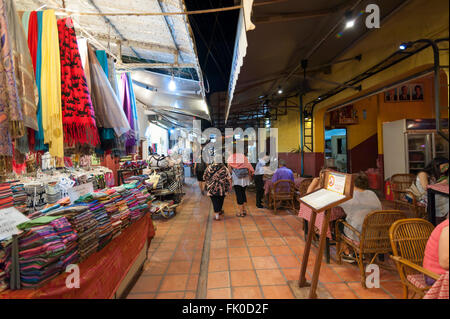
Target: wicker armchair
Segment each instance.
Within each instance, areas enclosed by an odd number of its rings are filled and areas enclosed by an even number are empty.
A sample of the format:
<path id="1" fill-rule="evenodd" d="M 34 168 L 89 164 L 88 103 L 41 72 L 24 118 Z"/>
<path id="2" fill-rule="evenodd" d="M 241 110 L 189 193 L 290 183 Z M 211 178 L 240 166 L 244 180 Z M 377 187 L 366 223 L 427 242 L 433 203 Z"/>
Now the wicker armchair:
<path id="1" fill-rule="evenodd" d="M 415 215 L 415 217 L 419 218 L 424 216 L 426 212 L 425 207 L 418 204 L 417 200 L 413 194 L 406 190 L 416 181 L 416 176 L 413 174 L 394 174 L 391 178 L 392 190 L 394 197 L 395 209 L 399 209 L 401 207 L 405 207 L 413 211 Z M 406 195 L 409 195 L 410 198 L 412 198 L 412 204 L 406 200 Z"/>
<path id="2" fill-rule="evenodd" d="M 296 189 L 294 181 L 289 180 L 279 180 L 275 182 L 271 190 L 270 201 L 269 205 L 274 209 L 275 213 L 277 212 L 277 202 L 287 202 L 291 205 L 288 207 L 295 211 L 294 201 Z"/>
<path id="3" fill-rule="evenodd" d="M 354 252 L 356 257 L 355 259 L 360 270 L 362 287 L 366 288 L 366 275 L 364 263 L 364 255 L 374 255 L 368 264 L 372 264 L 378 255 L 384 254 L 392 252 L 389 235 L 389 229 L 395 221 L 406 218 L 405 212 L 394 210 L 384 210 L 382 211 L 375 211 L 368 214 L 365 218 L 362 227 L 362 231 L 360 232 L 343 220 L 336 221 L 336 227 L 337 257 L 339 265 L 342 261 L 341 256 L 346 245 Z M 359 239 L 359 243 L 353 240 L 341 233 L 340 224 L 352 231 Z"/>
<path id="4" fill-rule="evenodd" d="M 425 249 L 428 240 L 434 228 L 430 222 L 419 218 L 400 220 L 394 223 L 390 228 L 389 233 L 393 254 L 391 257 L 396 263 L 400 278 L 403 285 L 404 299 L 408 299 L 410 289 L 412 293 L 411 298 L 413 298 L 416 294 L 421 298 L 425 295 L 426 291 L 432 287 L 426 285 L 424 278 L 425 275 L 436 280 L 439 279 L 439 275 L 432 272 L 422 267 Z"/>

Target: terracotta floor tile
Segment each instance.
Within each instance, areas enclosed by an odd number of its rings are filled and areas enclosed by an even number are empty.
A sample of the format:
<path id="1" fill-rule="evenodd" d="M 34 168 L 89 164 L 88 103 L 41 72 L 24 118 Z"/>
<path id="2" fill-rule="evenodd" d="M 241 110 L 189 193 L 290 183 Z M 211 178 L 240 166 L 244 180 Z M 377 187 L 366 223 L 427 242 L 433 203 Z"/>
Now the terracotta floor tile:
<path id="1" fill-rule="evenodd" d="M 151 256 L 151 261 L 154 262 L 169 262 L 171 259 L 173 255 L 173 252 L 157 252 Z"/>
<path id="2" fill-rule="evenodd" d="M 184 292 L 164 292 L 157 294 L 156 299 L 183 299 L 185 294 Z"/>
<path id="3" fill-rule="evenodd" d="M 273 246 L 286 246 L 286 243 L 282 238 L 278 237 L 269 237 L 264 239 L 267 245 L 272 247 Z"/>
<path id="4" fill-rule="evenodd" d="M 252 270 L 246 270 L 244 271 L 231 271 L 231 283 L 232 287 L 255 286 L 259 285 L 258 284 L 258 283 L 255 272 Z"/>
<path id="5" fill-rule="evenodd" d="M 209 272 L 225 271 L 229 270 L 228 262 L 228 258 L 223 258 L 219 259 L 210 259 L 208 269 Z"/>
<path id="6" fill-rule="evenodd" d="M 151 261 L 147 261 L 144 266 L 144 270 L 143 274 L 146 275 L 159 275 L 164 274 L 169 264 L 168 262 L 161 262 Z"/>
<path id="7" fill-rule="evenodd" d="M 187 286 L 186 285 L 186 290 L 191 291 L 195 291 L 197 290 L 199 275 L 190 275 L 188 279 Z"/>
<path id="8" fill-rule="evenodd" d="M 184 299 L 190 300 L 195 299 L 196 299 L 196 292 L 194 291 L 186 291 L 185 294 Z"/>
<path id="9" fill-rule="evenodd" d="M 299 280 L 300 272 L 300 268 L 296 269 L 297 268 L 282 268 L 282 271 L 288 281 L 297 281 Z"/>
<path id="10" fill-rule="evenodd" d="M 154 299 L 156 295 L 155 293 L 138 293 L 134 294 L 130 293 L 126 298 L 127 299 Z"/>
<path id="11" fill-rule="evenodd" d="M 200 270 L 201 264 L 201 260 L 194 260 L 191 267 L 191 274 L 198 274 Z"/>
<path id="12" fill-rule="evenodd" d="M 225 248 L 227 245 L 227 241 L 223 239 L 219 240 L 215 240 L 211 241 L 211 245 L 210 248 Z"/>
<path id="13" fill-rule="evenodd" d="M 131 293 L 144 293 L 155 292 L 157 291 L 162 279 L 162 276 L 157 275 L 159 276 L 141 276 L 138 280 L 134 286 L 131 291 Z"/>
<path id="14" fill-rule="evenodd" d="M 230 266 L 230 270 L 249 270 L 253 269 L 253 266 L 250 257 L 235 257 L 229 259 Z"/>
<path id="15" fill-rule="evenodd" d="M 260 289 L 260 287 L 233 287 L 232 290 L 233 298 L 236 299 L 262 299 L 262 295 Z"/>
<path id="16" fill-rule="evenodd" d="M 222 288 L 218 289 L 208 289 L 207 294 L 207 299 L 230 299 L 231 297 L 231 289 L 229 288 Z"/>
<path id="17" fill-rule="evenodd" d="M 293 255 L 293 253 L 289 246 L 271 246 L 270 249 L 273 255 L 275 256 L 292 255 Z"/>
<path id="18" fill-rule="evenodd" d="M 212 233 L 211 238 L 212 240 L 216 240 L 225 239 L 226 237 L 226 233 L 224 232 L 220 233 Z"/>
<path id="19" fill-rule="evenodd" d="M 271 256 L 271 253 L 269 249 L 265 246 L 260 246 L 262 247 L 249 247 L 250 253 L 250 255 L 254 257 L 258 257 Z"/>
<path id="20" fill-rule="evenodd" d="M 247 246 L 250 247 L 262 246 L 266 246 L 266 245 L 265 241 L 261 238 L 250 238 L 248 239 L 247 240 Z"/>
<path id="21" fill-rule="evenodd" d="M 274 269 L 279 267 L 272 256 L 263 256 L 261 257 L 252 257 L 252 259 L 255 269 Z"/>
<path id="22" fill-rule="evenodd" d="M 171 262 L 167 270 L 167 274 L 186 274 L 190 272 L 191 264 L 193 264 L 189 261 L 174 261 L 172 262 Z"/>
<path id="23" fill-rule="evenodd" d="M 245 240 L 241 239 L 229 239 L 228 242 L 228 247 L 245 247 L 246 245 L 246 244 Z"/>
<path id="24" fill-rule="evenodd" d="M 263 293 L 265 298 L 268 299 L 294 299 L 294 297 L 288 285 L 280 285 L 278 286 L 262 286 Z"/>
<path id="25" fill-rule="evenodd" d="M 291 255 L 289 256 L 277 256 L 275 257 L 277 261 L 281 268 L 298 268 L 300 267 L 300 263 L 295 256 Z"/>
<path id="26" fill-rule="evenodd" d="M 223 258 L 227 258 L 228 256 L 227 249 L 225 248 L 215 248 L 210 250 L 210 259 Z"/>
<path id="27" fill-rule="evenodd" d="M 161 285 L 160 291 L 164 292 L 171 291 L 184 291 L 186 288 L 187 281 L 188 279 L 188 275 L 167 275 L 163 280 L 162 284 Z"/>
<path id="28" fill-rule="evenodd" d="M 221 288 L 225 288 L 230 286 L 230 283 L 229 272 L 225 271 L 223 272 L 213 272 L 208 274 L 208 281 L 207 285 L 208 289 Z"/>
<path id="29" fill-rule="evenodd" d="M 343 283 L 338 283 L 336 284 L 326 284 L 324 285 L 325 287 L 331 295 L 333 297 L 337 299 L 358 299 L 358 298 L 353 291 L 349 288 L 347 284 Z"/>
<path id="30" fill-rule="evenodd" d="M 362 287 L 360 283 L 348 283 L 348 286 L 353 289 L 358 296 L 363 299 L 392 299 L 392 297 L 387 294 L 382 288 L 375 288 L 367 289 Z"/>
<path id="31" fill-rule="evenodd" d="M 227 232 L 226 236 L 227 236 L 228 239 L 239 239 L 243 240 L 244 238 L 243 232 L 241 231 L 236 231 L 232 232 Z"/>
<path id="32" fill-rule="evenodd" d="M 381 286 L 392 295 L 396 298 L 399 299 L 403 299 L 403 286 L 401 282 L 399 281 L 389 281 L 385 282 L 381 282 Z"/>
<path id="33" fill-rule="evenodd" d="M 279 269 L 258 269 L 260 270 L 256 270 L 256 271 L 260 284 L 264 286 L 265 285 L 269 285 L 286 284 L 286 281 Z"/>
<path id="34" fill-rule="evenodd" d="M 346 265 L 343 261 L 343 265 L 335 266 L 333 266 L 334 271 L 345 281 L 350 282 L 356 282 L 360 281 L 360 274 L 359 270 L 356 266 L 350 265 Z"/>
<path id="35" fill-rule="evenodd" d="M 244 257 L 249 256 L 248 250 L 247 247 L 239 247 L 235 248 L 229 248 L 228 250 L 230 259 L 231 258 L 240 257 Z"/>

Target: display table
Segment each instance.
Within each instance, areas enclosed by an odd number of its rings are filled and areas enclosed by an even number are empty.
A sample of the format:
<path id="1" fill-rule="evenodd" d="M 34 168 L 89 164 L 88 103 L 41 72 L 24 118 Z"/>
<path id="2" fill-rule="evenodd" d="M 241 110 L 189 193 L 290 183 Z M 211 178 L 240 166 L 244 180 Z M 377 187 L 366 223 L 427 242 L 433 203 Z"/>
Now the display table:
<path id="1" fill-rule="evenodd" d="M 123 230 L 121 234 L 110 242 L 101 250 L 93 254 L 80 264 L 80 288 L 67 288 L 65 282 L 70 273 L 63 273 L 38 289 L 34 289 L 8 290 L 0 293 L 0 299 L 36 299 L 40 298 L 47 299 L 107 299 L 124 297 L 128 289 L 142 269 L 144 263 L 147 256 L 147 248 L 154 234 L 154 229 L 150 214 L 146 214 L 142 218 Z"/>

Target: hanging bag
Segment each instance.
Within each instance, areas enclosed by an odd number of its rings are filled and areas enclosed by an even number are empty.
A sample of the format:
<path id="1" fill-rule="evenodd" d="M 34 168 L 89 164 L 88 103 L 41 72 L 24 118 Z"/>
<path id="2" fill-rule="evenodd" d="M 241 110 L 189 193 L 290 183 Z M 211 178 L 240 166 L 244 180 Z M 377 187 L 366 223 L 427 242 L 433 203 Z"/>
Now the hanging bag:
<path id="1" fill-rule="evenodd" d="M 166 156 L 162 155 L 151 155 L 149 158 L 149 163 L 151 167 L 167 168 L 169 166 L 169 162 Z"/>

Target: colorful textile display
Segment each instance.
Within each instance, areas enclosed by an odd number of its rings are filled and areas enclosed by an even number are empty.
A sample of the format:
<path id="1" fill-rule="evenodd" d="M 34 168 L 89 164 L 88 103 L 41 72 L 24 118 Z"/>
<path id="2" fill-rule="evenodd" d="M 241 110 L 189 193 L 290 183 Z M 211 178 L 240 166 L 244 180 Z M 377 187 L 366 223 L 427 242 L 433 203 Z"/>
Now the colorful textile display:
<path id="1" fill-rule="evenodd" d="M 18 90 L 16 83 L 14 65 L 13 60 L 12 41 L 8 33 L 6 0 L 0 0 L 0 63 L 0 176 L 11 170 L 12 144 L 12 139 L 21 137 L 24 133 L 24 126 Z"/>
<path id="2" fill-rule="evenodd" d="M 119 97 L 119 92 L 117 79 L 115 65 L 113 58 L 109 58 L 107 59 L 108 67 L 108 73 L 107 71 L 109 81 L 117 97 Z"/>
<path id="3" fill-rule="evenodd" d="M 43 24 L 42 28 L 44 36 L 42 38 L 42 60 L 41 83 L 42 121 L 44 132 L 44 143 L 49 144 L 49 151 L 52 156 L 60 158 L 64 157 L 63 127 L 62 122 L 61 91 L 61 70 L 57 24 L 54 10 L 45 10 L 43 14 Z"/>
<path id="4" fill-rule="evenodd" d="M 7 7 L 8 31 L 10 36 L 14 57 L 14 65 L 17 88 L 20 101 L 23 118 L 24 126 L 36 131 L 38 128 L 36 114 L 38 99 L 38 93 L 35 81 L 34 71 L 30 52 L 28 46 L 28 42 L 23 29 L 22 22 L 17 14 L 13 0 L 7 0 Z"/>
<path id="5" fill-rule="evenodd" d="M 131 130 L 129 131 L 128 136 L 126 143 L 126 148 L 127 154 L 131 154 L 136 152 L 136 148 L 139 137 L 139 130 L 137 116 L 136 104 L 134 95 L 134 91 L 132 89 L 132 85 L 131 78 L 128 73 L 122 73 L 121 78 L 122 85 L 120 90 L 121 94 L 122 102 L 123 109 L 130 125 Z"/>
<path id="6" fill-rule="evenodd" d="M 97 124 L 97 127 L 102 128 L 113 128 L 117 136 L 119 137 L 126 133 L 130 130 L 130 126 L 117 98 L 111 86 L 107 77 L 98 61 L 93 49 L 89 45 L 88 47 L 89 65 L 91 77 L 91 96 L 94 107 Z"/>
<path id="7" fill-rule="evenodd" d="M 88 144 L 95 147 L 99 142 L 98 131 L 95 120 L 95 115 L 90 96 L 78 48 L 76 36 L 71 18 L 58 20 L 59 39 L 61 66 L 61 74 L 62 116 L 64 132 L 64 141 L 68 147 L 72 147 L 78 144 Z"/>

